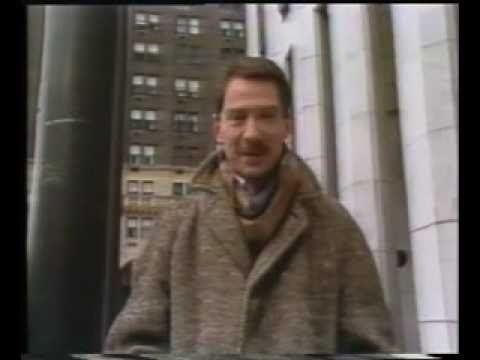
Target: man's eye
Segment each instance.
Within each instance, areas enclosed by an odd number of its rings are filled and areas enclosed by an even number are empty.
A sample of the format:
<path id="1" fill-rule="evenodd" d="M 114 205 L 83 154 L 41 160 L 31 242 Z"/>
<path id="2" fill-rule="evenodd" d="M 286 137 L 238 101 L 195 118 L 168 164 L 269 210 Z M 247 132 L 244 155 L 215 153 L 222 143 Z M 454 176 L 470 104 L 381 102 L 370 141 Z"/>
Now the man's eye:
<path id="1" fill-rule="evenodd" d="M 259 114 L 260 118 L 263 119 L 268 119 L 266 120 L 274 119 L 276 116 L 277 115 L 273 112 L 263 112 Z"/>
<path id="2" fill-rule="evenodd" d="M 245 114 L 241 113 L 232 113 L 228 115 L 228 119 L 232 121 L 238 122 L 242 121 L 246 118 Z"/>

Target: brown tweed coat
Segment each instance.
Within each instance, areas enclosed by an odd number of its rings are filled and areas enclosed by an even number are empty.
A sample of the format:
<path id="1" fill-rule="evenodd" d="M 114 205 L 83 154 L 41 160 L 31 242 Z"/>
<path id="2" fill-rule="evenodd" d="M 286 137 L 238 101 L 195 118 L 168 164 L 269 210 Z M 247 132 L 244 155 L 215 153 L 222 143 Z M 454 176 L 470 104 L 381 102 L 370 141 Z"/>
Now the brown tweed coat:
<path id="1" fill-rule="evenodd" d="M 239 223 L 218 173 L 218 154 L 214 153 L 203 163 L 194 179 L 194 193 L 181 206 L 164 212 L 158 223 L 155 235 L 138 261 L 131 295 L 123 309 L 112 325 L 105 344 L 105 352 L 137 353 L 160 352 L 210 354 L 268 353 L 273 354 L 313 354 L 375 352 L 394 352 L 391 324 L 374 262 L 360 229 L 346 211 L 338 202 L 321 192 L 313 174 L 304 162 L 290 152 L 284 156 L 283 163 L 292 174 L 300 175 L 301 185 L 282 224 L 254 262 L 251 258 Z"/>

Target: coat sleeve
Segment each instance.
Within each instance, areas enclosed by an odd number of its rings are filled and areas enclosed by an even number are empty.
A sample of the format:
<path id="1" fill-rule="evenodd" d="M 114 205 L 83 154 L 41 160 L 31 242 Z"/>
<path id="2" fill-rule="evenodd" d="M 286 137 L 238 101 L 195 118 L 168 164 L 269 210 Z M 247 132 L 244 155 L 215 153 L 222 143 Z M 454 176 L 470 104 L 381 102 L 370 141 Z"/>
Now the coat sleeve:
<path id="1" fill-rule="evenodd" d="M 389 312 L 386 305 L 380 280 L 374 260 L 363 234 L 359 227 L 347 212 L 343 210 L 346 219 L 346 223 L 337 248 L 339 279 L 339 324 L 337 338 L 337 353 L 393 353 L 399 351 L 394 343 L 393 329 Z"/>
<path id="2" fill-rule="evenodd" d="M 175 236 L 175 218 L 168 212 L 157 221 L 151 239 L 136 262 L 131 293 L 125 305 L 112 324 L 104 344 L 104 353 L 138 354 L 143 353 L 162 353 L 169 352 L 169 284 L 171 243 Z"/>

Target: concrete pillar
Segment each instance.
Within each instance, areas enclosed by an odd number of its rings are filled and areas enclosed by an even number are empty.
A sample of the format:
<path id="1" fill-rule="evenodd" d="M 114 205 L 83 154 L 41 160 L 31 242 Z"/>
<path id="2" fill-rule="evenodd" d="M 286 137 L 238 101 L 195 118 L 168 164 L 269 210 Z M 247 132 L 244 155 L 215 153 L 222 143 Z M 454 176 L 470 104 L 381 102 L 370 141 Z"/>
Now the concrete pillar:
<path id="1" fill-rule="evenodd" d="M 39 113 L 37 125 L 31 209 L 29 213 L 27 238 L 28 352 L 40 354 L 59 353 L 100 352 L 104 333 L 105 314 L 109 312 L 105 290 L 113 280 L 108 276 L 108 248 L 118 241 L 114 235 L 119 223 L 115 215 L 115 196 L 119 197 L 119 182 L 112 159 L 120 160 L 120 137 L 114 133 L 119 127 L 112 126 L 114 95 L 114 79 L 117 14 L 117 8 L 109 6 L 46 6 L 45 11 L 45 22 L 39 102 Z"/>
<path id="2" fill-rule="evenodd" d="M 38 96 L 40 77 L 43 38 L 44 20 L 44 10 L 45 6 L 41 5 L 31 5 L 27 7 L 27 13 L 28 53 L 28 76 L 27 80 L 28 86 L 28 100 L 27 143 L 27 156 L 29 159 L 33 158 L 35 133 L 35 127 L 37 114 Z"/>
<path id="3" fill-rule="evenodd" d="M 413 293 L 413 282 L 410 261 L 402 268 L 397 268 L 397 254 L 400 249 L 408 255 L 410 247 L 403 176 L 400 138 L 398 122 L 392 40 L 388 14 L 382 5 L 338 4 L 328 6 L 328 15 L 330 23 L 334 97 L 337 151 L 339 199 L 350 211 L 361 227 L 373 253 L 381 278 L 387 302 L 392 314 L 397 343 L 403 350 L 411 352 L 418 351 L 415 320 L 416 314 Z"/>
<path id="4" fill-rule="evenodd" d="M 328 38 L 325 23 L 320 20 L 315 4 L 291 4 L 289 12 L 282 20 L 277 4 L 267 4 L 262 6 L 265 16 L 265 24 L 266 56 L 277 62 L 289 76 L 292 84 L 294 109 L 294 136 L 292 140 L 295 150 L 310 166 L 317 176 L 325 191 L 336 197 L 336 172 L 334 147 L 331 140 L 334 136 L 334 129 L 329 124 L 332 120 L 332 114 L 331 87 Z"/>
<path id="5" fill-rule="evenodd" d="M 422 353 L 445 353 L 458 351 L 458 114 L 458 24 L 456 17 L 457 5 L 419 4 L 415 5 L 391 5 L 394 31 L 402 140 L 408 198 L 409 221 L 414 259 L 414 269 Z"/>
<path id="6" fill-rule="evenodd" d="M 261 21 L 262 21 L 259 17 L 259 9 L 263 4 L 245 4 L 245 10 L 246 30 L 246 54 L 249 56 L 260 56 L 260 50 L 261 46 L 260 42 L 261 32 Z"/>
<path id="7" fill-rule="evenodd" d="M 338 197 L 337 178 L 337 163 L 335 127 L 335 118 L 333 100 L 332 69 L 331 59 L 330 28 L 328 13 L 327 8 L 327 4 L 322 4 L 314 8 L 314 24 L 316 53 L 318 98 L 320 114 L 318 120 L 320 127 L 320 135 L 321 139 L 320 143 L 321 149 L 323 167 L 322 178 L 322 184 L 326 192 L 331 196 Z"/>

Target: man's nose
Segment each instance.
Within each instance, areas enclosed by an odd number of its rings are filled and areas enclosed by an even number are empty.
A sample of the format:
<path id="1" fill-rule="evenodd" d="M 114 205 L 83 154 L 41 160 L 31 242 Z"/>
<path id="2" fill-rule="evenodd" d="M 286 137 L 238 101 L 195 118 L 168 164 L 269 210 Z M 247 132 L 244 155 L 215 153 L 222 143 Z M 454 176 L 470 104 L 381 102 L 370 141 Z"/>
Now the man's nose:
<path id="1" fill-rule="evenodd" d="M 250 115 L 245 124 L 245 126 L 243 134 L 244 138 L 256 138 L 260 136 L 260 132 L 258 128 L 258 125 L 254 117 Z"/>

